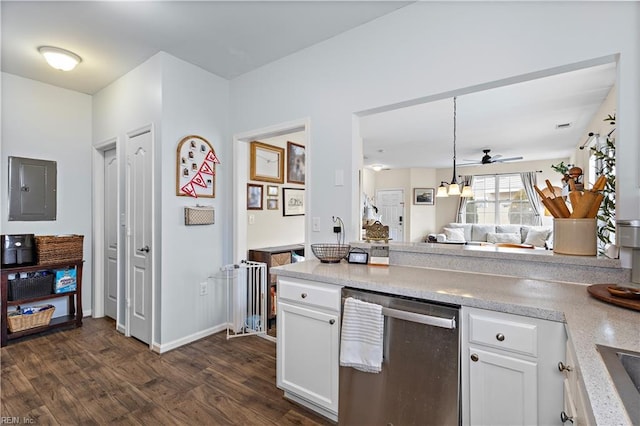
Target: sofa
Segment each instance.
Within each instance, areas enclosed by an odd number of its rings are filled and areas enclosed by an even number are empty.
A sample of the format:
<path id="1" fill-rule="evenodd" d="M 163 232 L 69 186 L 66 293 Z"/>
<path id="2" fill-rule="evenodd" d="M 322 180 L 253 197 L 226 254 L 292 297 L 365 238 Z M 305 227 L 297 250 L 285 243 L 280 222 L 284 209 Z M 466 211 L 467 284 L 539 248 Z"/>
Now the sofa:
<path id="1" fill-rule="evenodd" d="M 508 225 L 484 224 L 450 223 L 443 227 L 441 233 L 435 236 L 437 242 L 445 243 L 470 244 L 480 245 L 487 244 L 520 244 L 529 245 L 539 248 L 552 249 L 553 228 L 550 226 Z M 432 234 L 428 240 L 433 240 L 433 234 Z"/>

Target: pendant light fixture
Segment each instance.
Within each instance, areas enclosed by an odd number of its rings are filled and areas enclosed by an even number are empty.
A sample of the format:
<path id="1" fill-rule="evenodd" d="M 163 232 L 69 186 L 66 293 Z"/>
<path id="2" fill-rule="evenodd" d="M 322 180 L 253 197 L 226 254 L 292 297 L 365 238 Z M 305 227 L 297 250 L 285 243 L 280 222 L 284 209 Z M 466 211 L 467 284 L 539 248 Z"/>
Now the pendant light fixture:
<path id="1" fill-rule="evenodd" d="M 464 186 L 461 194 L 460 186 L 457 182 L 456 167 L 456 131 L 457 109 L 457 97 L 453 97 L 453 174 L 451 182 L 449 183 L 442 181 L 437 192 L 436 197 L 460 196 L 463 197 L 473 197 L 473 192 L 471 186 Z"/>

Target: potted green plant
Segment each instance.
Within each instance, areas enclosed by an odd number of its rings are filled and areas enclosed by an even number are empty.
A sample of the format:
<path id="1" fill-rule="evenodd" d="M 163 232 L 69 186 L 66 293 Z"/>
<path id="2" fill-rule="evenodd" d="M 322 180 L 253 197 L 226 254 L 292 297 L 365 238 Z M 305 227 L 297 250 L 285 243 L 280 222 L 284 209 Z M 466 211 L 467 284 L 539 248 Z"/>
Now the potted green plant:
<path id="1" fill-rule="evenodd" d="M 603 253 L 607 244 L 615 244 L 615 233 L 616 229 L 615 218 L 615 192 L 616 180 L 615 169 L 616 159 L 615 138 L 610 137 L 615 130 L 615 128 L 607 134 L 605 143 L 597 145 L 591 148 L 591 153 L 595 160 L 596 168 L 596 175 L 605 175 L 606 179 L 605 187 L 602 192 L 604 197 L 597 215 L 597 229 L 598 249 L 599 253 Z M 602 121 L 608 121 L 613 127 L 616 122 L 615 114 L 609 115 Z"/>

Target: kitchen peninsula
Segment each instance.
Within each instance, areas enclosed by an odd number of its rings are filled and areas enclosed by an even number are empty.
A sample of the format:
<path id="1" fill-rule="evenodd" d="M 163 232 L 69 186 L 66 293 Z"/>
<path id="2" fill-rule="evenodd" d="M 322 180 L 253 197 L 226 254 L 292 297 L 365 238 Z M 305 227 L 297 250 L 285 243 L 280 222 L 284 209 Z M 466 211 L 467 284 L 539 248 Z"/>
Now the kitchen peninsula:
<path id="1" fill-rule="evenodd" d="M 601 302 L 588 296 L 586 282 L 593 284 L 594 280 L 581 281 L 585 275 L 595 276 L 598 280 L 608 276 L 610 280 L 598 282 L 624 282 L 628 280 L 629 270 L 621 268 L 618 260 L 555 255 L 551 252 L 538 253 L 507 250 L 467 249 L 421 244 L 400 244 L 391 246 L 389 267 L 347 264 L 326 264 L 313 260 L 272 269 L 279 279 L 290 279 L 320 283 L 328 286 L 347 287 L 421 299 L 459 306 L 556 322 L 564 323 L 569 345 L 576 355 L 575 364 L 581 373 L 580 384 L 586 397 L 586 411 L 591 421 L 583 424 L 632 424 L 596 346 L 600 344 L 640 352 L 640 336 L 635 326 L 640 318 L 640 313 Z M 545 269 L 555 269 L 555 279 L 517 276 L 528 263 L 533 275 L 550 273 Z M 487 261 L 489 270 L 462 271 L 463 268 L 484 268 Z M 351 245 L 364 247 L 368 245 L 356 243 Z M 567 269 L 578 272 L 566 273 Z"/>

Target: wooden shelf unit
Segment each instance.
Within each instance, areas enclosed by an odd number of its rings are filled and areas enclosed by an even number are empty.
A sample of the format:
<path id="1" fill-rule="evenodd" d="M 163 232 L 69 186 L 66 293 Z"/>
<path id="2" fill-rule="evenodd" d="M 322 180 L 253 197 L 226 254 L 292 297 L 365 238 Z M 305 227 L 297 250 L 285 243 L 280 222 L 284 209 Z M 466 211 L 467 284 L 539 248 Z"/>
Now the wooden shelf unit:
<path id="1" fill-rule="evenodd" d="M 277 280 L 275 275 L 270 274 L 270 268 L 292 263 L 293 253 L 304 257 L 304 244 L 289 245 L 269 247 L 254 249 L 249 250 L 248 260 L 265 263 L 267 268 L 266 273 L 268 278 L 267 293 L 267 309 L 268 329 L 275 323 L 276 316 L 275 312 L 276 310 L 272 301 L 272 292 L 277 293 Z"/>
<path id="2" fill-rule="evenodd" d="M 40 333 L 55 328 L 69 326 L 82 327 L 82 276 L 83 260 L 74 261 L 57 263 L 2 268 L 1 275 L 1 328 L 0 332 L 1 338 L 0 345 L 3 347 L 7 345 L 8 341 L 29 335 Z M 11 301 L 8 300 L 8 276 L 11 274 L 19 274 L 22 272 L 51 271 L 64 269 L 68 268 L 76 268 L 76 291 L 41 296 Z M 67 315 L 56 317 L 51 320 L 50 324 L 46 326 L 36 327 L 16 332 L 8 333 L 8 307 L 22 305 L 47 300 L 68 297 L 68 311 Z"/>

